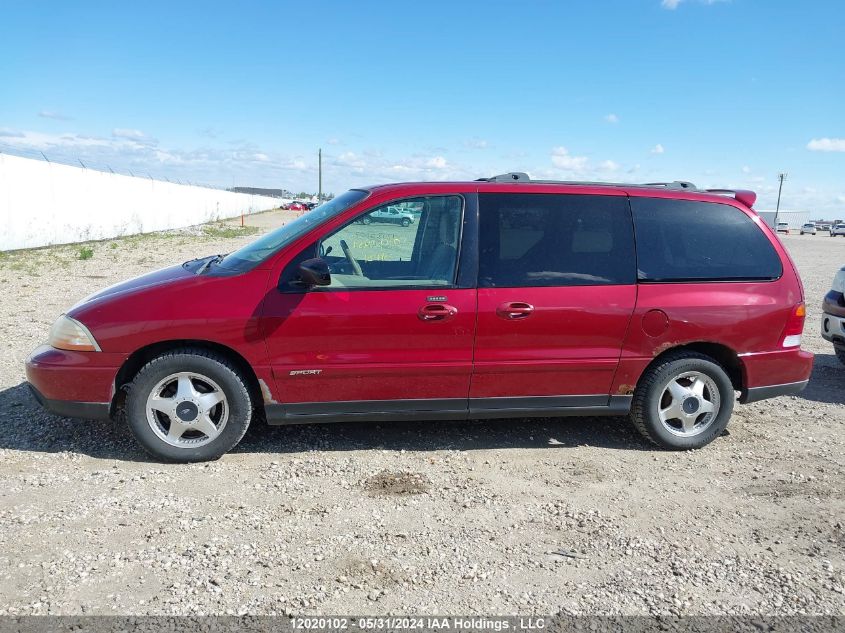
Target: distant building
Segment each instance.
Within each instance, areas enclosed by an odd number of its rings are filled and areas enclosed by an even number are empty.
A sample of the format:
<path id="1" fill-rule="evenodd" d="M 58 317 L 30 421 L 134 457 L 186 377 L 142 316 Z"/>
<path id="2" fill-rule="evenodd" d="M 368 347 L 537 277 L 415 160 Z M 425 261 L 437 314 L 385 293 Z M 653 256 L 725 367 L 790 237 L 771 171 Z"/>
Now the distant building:
<path id="1" fill-rule="evenodd" d="M 810 211 L 802 211 L 781 209 L 777 214 L 778 222 L 786 222 L 790 229 L 799 229 L 804 224 L 810 221 Z M 770 227 L 774 228 L 776 210 L 764 210 L 754 209 L 758 214 Z"/>

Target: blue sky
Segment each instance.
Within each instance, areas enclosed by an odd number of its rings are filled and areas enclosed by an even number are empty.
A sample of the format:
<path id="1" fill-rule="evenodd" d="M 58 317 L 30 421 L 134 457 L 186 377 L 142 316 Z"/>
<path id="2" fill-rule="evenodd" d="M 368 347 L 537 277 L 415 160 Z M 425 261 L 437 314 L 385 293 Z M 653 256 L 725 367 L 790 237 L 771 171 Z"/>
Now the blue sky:
<path id="1" fill-rule="evenodd" d="M 4 2 L 0 38 L 0 149 L 14 147 L 162 176 L 214 183 L 316 190 L 316 148 L 324 148 L 324 190 L 338 192 L 352 186 L 388 181 L 466 179 L 520 169 L 536 177 L 622 181 L 690 180 L 701 186 L 752 187 L 762 196 L 758 208 L 773 207 L 777 172 L 788 171 L 782 206 L 845 216 L 845 4 L 839 0 L 613 0 L 541 2 L 458 1 L 394 2 L 58 2 Z"/>

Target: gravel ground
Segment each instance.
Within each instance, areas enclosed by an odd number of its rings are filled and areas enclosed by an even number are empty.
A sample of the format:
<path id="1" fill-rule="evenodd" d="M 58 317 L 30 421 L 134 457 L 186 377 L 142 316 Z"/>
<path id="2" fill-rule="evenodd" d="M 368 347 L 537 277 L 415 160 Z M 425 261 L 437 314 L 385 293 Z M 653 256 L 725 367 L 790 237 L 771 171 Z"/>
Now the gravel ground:
<path id="1" fill-rule="evenodd" d="M 232 229 L 175 232 L 94 244 L 93 258 L 79 260 L 79 245 L 0 256 L 0 330 L 5 351 L 0 362 L 0 614 L 280 614 L 284 613 L 553 614 L 845 614 L 845 467 L 845 372 L 819 334 L 820 302 L 836 269 L 845 262 L 845 241 L 821 235 L 783 237 L 801 270 L 809 302 L 804 346 L 818 354 L 812 381 L 803 394 L 738 407 L 727 434 L 702 451 L 671 453 L 651 449 L 622 418 L 532 419 L 502 422 L 355 424 L 251 429 L 239 448 L 217 462 L 187 466 L 150 463 L 125 430 L 113 424 L 67 420 L 42 413 L 24 388 L 23 360 L 46 336 L 50 323 L 66 308 L 93 290 L 143 272 L 204 254 L 228 251 L 251 238 Z M 282 221 L 278 213 L 248 219 L 264 228 Z"/>

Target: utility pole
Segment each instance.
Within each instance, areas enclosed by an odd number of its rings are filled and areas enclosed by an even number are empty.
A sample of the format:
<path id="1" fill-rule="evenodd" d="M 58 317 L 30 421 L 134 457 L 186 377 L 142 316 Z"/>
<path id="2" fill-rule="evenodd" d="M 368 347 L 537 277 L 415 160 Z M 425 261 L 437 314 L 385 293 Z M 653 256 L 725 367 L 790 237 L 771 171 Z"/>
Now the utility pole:
<path id="1" fill-rule="evenodd" d="M 774 221 L 774 228 L 777 230 L 778 219 L 779 215 L 779 209 L 782 189 L 783 183 L 787 176 L 787 174 L 783 172 L 778 174 L 779 184 L 778 194 L 776 206 L 776 213 Z"/>
<path id="2" fill-rule="evenodd" d="M 322 198 L 322 164 L 321 147 L 318 150 L 318 199 L 317 204 L 320 205 Z"/>

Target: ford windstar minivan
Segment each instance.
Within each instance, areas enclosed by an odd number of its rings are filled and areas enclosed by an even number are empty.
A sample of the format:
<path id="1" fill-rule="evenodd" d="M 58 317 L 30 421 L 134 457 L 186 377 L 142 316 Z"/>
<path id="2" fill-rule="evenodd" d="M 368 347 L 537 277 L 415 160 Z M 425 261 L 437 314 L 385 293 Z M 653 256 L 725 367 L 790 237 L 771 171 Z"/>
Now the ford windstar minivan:
<path id="1" fill-rule="evenodd" d="M 813 356 L 800 348 L 805 311 L 802 285 L 792 261 L 773 232 L 751 208 L 757 196 L 751 191 L 700 190 L 685 182 L 638 185 L 533 181 L 521 172 L 471 182 L 391 184 L 351 190 L 230 254 L 193 260 L 110 287 L 83 300 L 56 321 L 45 345 L 35 350 L 26 363 L 29 382 L 38 401 L 57 415 L 96 419 L 124 416 L 138 442 L 157 459 L 187 462 L 218 458 L 237 444 L 253 420 L 277 424 L 344 421 L 445 420 L 539 416 L 627 415 L 647 439 L 665 449 L 699 449 L 724 432 L 737 396 L 744 403 L 800 391 L 808 382 Z M 387 224 L 376 220 L 398 208 L 414 209 L 414 221 Z"/>

